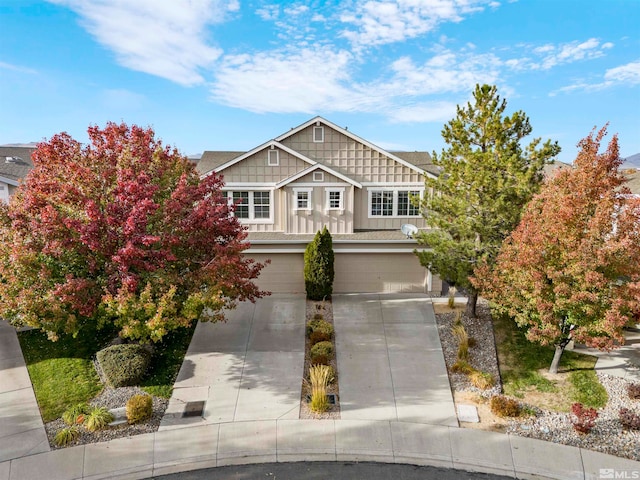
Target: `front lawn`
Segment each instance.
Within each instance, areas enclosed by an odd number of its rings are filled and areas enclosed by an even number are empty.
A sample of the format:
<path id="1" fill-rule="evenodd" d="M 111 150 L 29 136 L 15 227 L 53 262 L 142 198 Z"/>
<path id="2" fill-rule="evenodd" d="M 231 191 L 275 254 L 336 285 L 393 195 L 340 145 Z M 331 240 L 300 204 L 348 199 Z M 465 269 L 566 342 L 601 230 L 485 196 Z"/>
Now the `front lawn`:
<path id="1" fill-rule="evenodd" d="M 48 340 L 47 336 L 39 331 L 34 330 L 19 333 L 18 336 L 44 423 L 59 418 L 66 409 L 75 404 L 87 402 L 100 393 L 103 387 L 93 365 L 92 359 L 97 351 L 107 346 L 114 337 L 114 332 L 103 331 L 76 337 L 62 336 L 55 342 Z M 153 395 L 166 398 L 171 396 L 173 386 L 195 328 L 194 326 L 168 334 L 162 344 L 156 345 L 151 367 L 141 386 L 144 390 Z"/>
<path id="2" fill-rule="evenodd" d="M 593 356 L 581 354 L 571 351 L 565 351 L 562 356 L 558 375 L 551 375 L 547 373 L 554 354 L 554 348 L 550 346 L 544 347 L 526 340 L 523 329 L 518 328 L 514 321 L 506 317 L 500 317 L 496 315 L 493 320 L 501 376 L 505 394 L 525 399 L 526 403 L 545 409 L 564 412 L 569 411 L 572 403 L 579 402 L 587 406 L 599 408 L 607 404 L 608 397 L 606 391 L 598 380 L 593 368 L 597 359 Z"/>

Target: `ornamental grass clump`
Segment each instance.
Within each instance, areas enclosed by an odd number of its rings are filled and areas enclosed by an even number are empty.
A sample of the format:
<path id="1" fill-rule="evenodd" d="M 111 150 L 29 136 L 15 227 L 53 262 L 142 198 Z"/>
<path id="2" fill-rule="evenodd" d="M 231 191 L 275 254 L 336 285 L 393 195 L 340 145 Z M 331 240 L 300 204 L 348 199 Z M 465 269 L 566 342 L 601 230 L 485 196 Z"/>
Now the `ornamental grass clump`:
<path id="1" fill-rule="evenodd" d="M 519 403 L 515 400 L 502 395 L 493 395 L 490 400 L 490 406 L 491 412 L 500 417 L 518 417 L 522 413 L 522 409 Z"/>
<path id="2" fill-rule="evenodd" d="M 56 433 L 54 438 L 54 442 L 56 446 L 64 446 L 76 440 L 80 435 L 80 429 L 76 426 L 71 426 L 62 429 Z"/>
<path id="3" fill-rule="evenodd" d="M 66 424 L 71 426 L 76 424 L 80 424 L 84 423 L 85 417 L 91 410 L 91 407 L 86 403 L 81 403 L 72 406 L 65 411 L 62 415 L 62 419 Z"/>
<path id="4" fill-rule="evenodd" d="M 473 370 L 473 371 L 469 373 L 469 379 L 472 384 L 476 387 L 482 390 L 486 390 L 491 388 L 495 385 L 495 381 L 494 377 L 490 373 L 477 370 Z"/>
<path id="5" fill-rule="evenodd" d="M 327 387 L 330 381 L 332 375 L 332 371 L 331 367 L 324 365 L 314 365 L 309 369 L 311 389 L 311 400 L 309 406 L 313 412 L 320 413 L 327 411 L 329 407 L 329 402 L 327 396 Z"/>
<path id="6" fill-rule="evenodd" d="M 94 407 L 85 417 L 85 426 L 89 432 L 94 432 L 106 428 L 114 419 L 113 415 L 109 411 L 106 407 Z"/>

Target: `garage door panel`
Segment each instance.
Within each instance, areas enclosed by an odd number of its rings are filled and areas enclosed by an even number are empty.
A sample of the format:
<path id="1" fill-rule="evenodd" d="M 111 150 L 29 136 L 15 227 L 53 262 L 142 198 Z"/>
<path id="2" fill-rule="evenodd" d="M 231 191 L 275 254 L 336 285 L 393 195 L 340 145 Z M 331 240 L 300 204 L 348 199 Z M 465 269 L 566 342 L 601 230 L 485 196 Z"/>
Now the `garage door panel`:
<path id="1" fill-rule="evenodd" d="M 303 272 L 304 264 L 303 254 L 287 253 L 283 254 L 253 254 L 250 258 L 262 263 L 269 259 L 271 263 L 265 266 L 255 283 L 262 289 L 274 293 L 304 293 L 305 289 Z"/>
<path id="2" fill-rule="evenodd" d="M 335 253 L 335 268 L 336 274 L 334 284 L 334 293 L 341 293 L 394 292 L 421 293 L 425 292 L 427 270 L 421 266 L 416 256 L 412 254 L 404 253 Z"/>

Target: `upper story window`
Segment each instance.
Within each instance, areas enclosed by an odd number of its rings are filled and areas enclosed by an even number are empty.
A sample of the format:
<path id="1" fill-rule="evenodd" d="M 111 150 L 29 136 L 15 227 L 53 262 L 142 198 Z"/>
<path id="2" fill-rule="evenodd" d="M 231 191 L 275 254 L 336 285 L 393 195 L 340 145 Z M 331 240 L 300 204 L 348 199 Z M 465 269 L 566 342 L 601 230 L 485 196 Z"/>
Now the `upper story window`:
<path id="1" fill-rule="evenodd" d="M 369 190 L 369 217 L 414 217 L 420 215 L 420 207 L 413 205 L 413 198 L 421 195 L 421 190 L 396 190 L 387 189 L 383 190 Z"/>
<path id="2" fill-rule="evenodd" d="M 275 149 L 271 149 L 269 150 L 268 151 L 268 166 L 278 166 L 279 164 L 279 150 Z"/>
<path id="3" fill-rule="evenodd" d="M 326 210 L 344 210 L 344 188 L 333 188 L 331 189 L 326 189 Z"/>
<path id="4" fill-rule="evenodd" d="M 312 198 L 311 200 L 312 193 L 312 189 L 294 189 L 294 210 L 310 210 L 312 207 Z"/>
<path id="5" fill-rule="evenodd" d="M 231 203 L 235 204 L 235 208 L 233 214 L 236 217 L 250 222 L 255 221 L 262 223 L 272 220 L 272 200 L 270 191 L 227 191 L 227 197 Z"/>
<path id="6" fill-rule="evenodd" d="M 315 126 L 313 129 L 313 142 L 316 143 L 320 143 L 324 142 L 324 127 L 320 126 Z"/>

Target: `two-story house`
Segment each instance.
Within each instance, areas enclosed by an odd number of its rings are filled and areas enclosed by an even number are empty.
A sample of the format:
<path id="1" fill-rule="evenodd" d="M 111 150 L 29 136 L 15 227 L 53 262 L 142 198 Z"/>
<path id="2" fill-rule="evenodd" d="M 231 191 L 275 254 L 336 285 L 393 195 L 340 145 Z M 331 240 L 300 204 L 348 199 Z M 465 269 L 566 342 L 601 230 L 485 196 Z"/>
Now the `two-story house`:
<path id="1" fill-rule="evenodd" d="M 419 247 L 414 239 L 400 230 L 406 223 L 421 228 L 426 227 L 421 211 L 412 200 L 425 194 L 424 176 L 438 173 L 426 152 L 389 152 L 320 117 L 316 117 L 247 152 L 204 152 L 196 167 L 203 176 L 214 172 L 223 176 L 228 200 L 236 204 L 235 215 L 248 229 L 251 247 L 246 253 L 260 262 L 270 258 L 271 263 L 263 271 L 258 282 L 261 287 L 274 292 L 304 292 L 303 255 L 306 245 L 325 224 L 333 236 L 335 259 L 334 293 L 364 292 L 441 292 L 441 281 L 420 264 L 413 250 Z"/>

